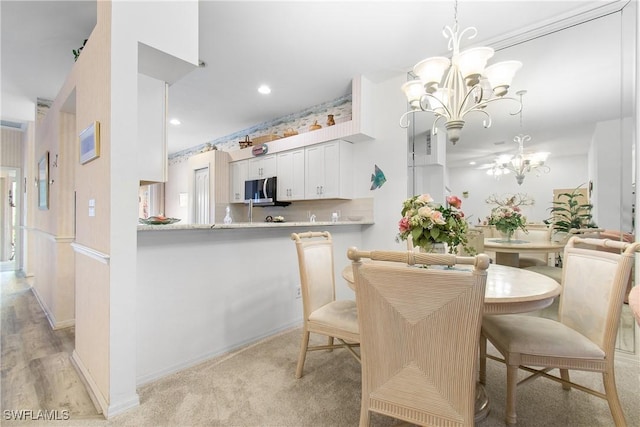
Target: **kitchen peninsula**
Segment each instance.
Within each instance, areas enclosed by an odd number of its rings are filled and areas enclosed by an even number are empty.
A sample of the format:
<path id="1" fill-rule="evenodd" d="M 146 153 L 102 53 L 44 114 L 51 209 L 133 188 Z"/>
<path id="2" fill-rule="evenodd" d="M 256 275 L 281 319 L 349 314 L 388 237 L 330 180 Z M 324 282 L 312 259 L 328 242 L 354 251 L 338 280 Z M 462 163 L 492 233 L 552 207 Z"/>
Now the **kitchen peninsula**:
<path id="1" fill-rule="evenodd" d="M 348 225 L 372 225 L 374 221 L 366 219 L 360 219 L 352 221 L 319 221 L 311 222 L 307 221 L 287 222 L 242 222 L 227 224 L 185 224 L 149 225 L 138 225 L 138 231 L 162 231 L 185 230 L 212 230 L 235 229 L 260 228 L 277 228 L 300 227 L 334 227 Z"/>
<path id="2" fill-rule="evenodd" d="M 275 333 L 300 325 L 302 320 L 302 300 L 299 296 L 299 274 L 294 242 L 290 239 L 291 232 L 328 231 L 333 235 L 337 299 L 353 298 L 353 292 L 340 277 L 340 273 L 349 263 L 346 254 L 348 247 L 355 246 L 362 247 L 362 234 L 372 221 L 262 223 L 140 225 L 138 234 L 137 309 L 137 383 L 143 384 Z"/>

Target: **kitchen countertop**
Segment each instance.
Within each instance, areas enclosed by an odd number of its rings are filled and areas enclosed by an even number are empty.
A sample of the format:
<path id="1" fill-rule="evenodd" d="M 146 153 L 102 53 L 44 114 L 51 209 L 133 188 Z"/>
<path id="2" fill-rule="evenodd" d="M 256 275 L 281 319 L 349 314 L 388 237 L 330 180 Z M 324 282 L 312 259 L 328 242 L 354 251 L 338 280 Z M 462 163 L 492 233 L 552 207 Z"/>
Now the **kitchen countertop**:
<path id="1" fill-rule="evenodd" d="M 326 221 L 321 221 L 311 222 L 307 221 L 295 222 L 262 222 L 244 223 L 218 224 L 182 224 L 178 223 L 162 225 L 138 225 L 138 231 L 160 231 L 183 230 L 206 230 L 229 229 L 267 228 L 298 227 L 327 227 L 351 225 L 373 225 L 374 221 L 363 220 L 359 221 L 340 221 L 336 222 Z"/>

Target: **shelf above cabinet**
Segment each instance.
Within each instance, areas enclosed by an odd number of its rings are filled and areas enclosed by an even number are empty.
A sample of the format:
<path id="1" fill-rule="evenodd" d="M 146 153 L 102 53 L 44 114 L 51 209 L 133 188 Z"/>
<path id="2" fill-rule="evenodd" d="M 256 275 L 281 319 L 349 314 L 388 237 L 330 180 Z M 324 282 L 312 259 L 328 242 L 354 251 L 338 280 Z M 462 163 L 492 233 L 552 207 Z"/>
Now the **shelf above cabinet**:
<path id="1" fill-rule="evenodd" d="M 360 142 L 373 139 L 373 120 L 371 112 L 372 104 L 371 98 L 372 94 L 372 83 L 360 76 L 353 79 L 352 84 L 352 119 L 335 125 L 279 139 L 267 143 L 269 154 L 290 150 L 329 141 L 340 140 L 351 142 Z M 245 160 L 254 157 L 250 149 L 229 151 L 231 161 Z"/>

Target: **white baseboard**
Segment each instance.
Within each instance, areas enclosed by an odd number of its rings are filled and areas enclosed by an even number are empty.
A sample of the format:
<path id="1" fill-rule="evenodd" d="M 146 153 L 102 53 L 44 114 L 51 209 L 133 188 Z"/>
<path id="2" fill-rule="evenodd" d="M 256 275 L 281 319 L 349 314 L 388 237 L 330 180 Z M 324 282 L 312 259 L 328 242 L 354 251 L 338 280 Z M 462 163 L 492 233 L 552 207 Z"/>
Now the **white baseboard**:
<path id="1" fill-rule="evenodd" d="M 42 309 L 52 329 L 55 330 L 67 328 L 75 325 L 75 320 L 74 318 L 61 321 L 57 321 L 55 317 L 43 300 L 40 296 L 36 287 L 32 286 L 30 288 L 38 303 Z"/>
<path id="2" fill-rule="evenodd" d="M 76 351 L 74 350 L 71 356 L 72 365 L 74 366 L 87 390 L 92 401 L 98 412 L 102 414 L 107 419 L 140 405 L 139 395 L 136 393 L 127 399 L 108 405 L 107 400 L 100 390 L 82 361 Z"/>
<path id="3" fill-rule="evenodd" d="M 97 385 L 84 365 L 74 348 L 71 357 L 72 364 L 78 373 L 87 390 L 94 405 L 100 414 L 106 414 L 108 410 L 108 405 L 106 399 L 99 390 Z"/>
<path id="4" fill-rule="evenodd" d="M 302 318 L 260 335 L 214 352 L 207 353 L 200 356 L 155 372 L 137 378 L 137 387 L 150 383 L 172 374 L 194 366 L 206 361 L 232 352 L 241 349 L 241 348 L 258 342 L 273 335 L 295 328 L 300 327 L 302 323 Z"/>
<path id="5" fill-rule="evenodd" d="M 140 405 L 139 395 L 136 392 L 133 396 L 126 400 L 118 403 L 115 405 L 110 405 L 108 411 L 106 419 L 108 419 Z"/>

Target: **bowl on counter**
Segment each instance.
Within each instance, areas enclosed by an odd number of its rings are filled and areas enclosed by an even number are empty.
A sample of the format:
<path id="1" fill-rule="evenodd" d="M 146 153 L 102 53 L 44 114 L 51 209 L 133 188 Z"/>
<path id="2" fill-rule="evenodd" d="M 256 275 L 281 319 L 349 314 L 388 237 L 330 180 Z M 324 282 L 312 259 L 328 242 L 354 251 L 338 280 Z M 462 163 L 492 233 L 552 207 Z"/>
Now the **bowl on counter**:
<path id="1" fill-rule="evenodd" d="M 176 223 L 180 221 L 180 219 L 178 218 L 172 218 L 161 216 L 151 216 L 151 217 L 144 219 L 146 218 L 139 218 L 139 222 L 140 224 L 149 225 L 163 225 Z"/>

